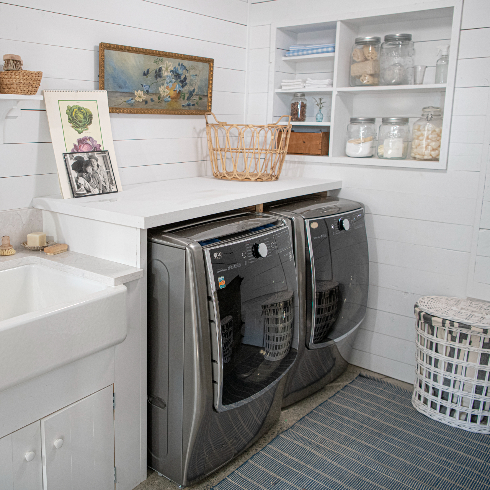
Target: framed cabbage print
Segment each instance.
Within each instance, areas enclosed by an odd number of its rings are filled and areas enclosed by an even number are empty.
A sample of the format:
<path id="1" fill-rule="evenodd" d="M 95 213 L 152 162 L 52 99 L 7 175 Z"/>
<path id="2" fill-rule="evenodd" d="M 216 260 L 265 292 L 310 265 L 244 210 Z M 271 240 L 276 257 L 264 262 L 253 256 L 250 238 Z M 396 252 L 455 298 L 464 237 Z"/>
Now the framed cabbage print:
<path id="1" fill-rule="evenodd" d="M 166 114 L 177 114 L 198 115 L 211 111 L 214 59 L 104 43 L 99 44 L 99 88 L 108 92 L 109 112 L 120 113 Z"/>
<path id="2" fill-rule="evenodd" d="M 121 191 L 122 188 L 117 166 L 109 115 L 107 93 L 103 91 L 66 91 L 44 90 L 44 97 L 61 190 L 63 198 L 69 198 Z M 103 193 L 100 185 L 93 185 L 94 191 L 90 193 L 77 190 L 77 179 L 73 180 L 73 172 L 67 166 L 66 162 L 71 160 L 69 153 L 79 157 L 84 154 L 92 156 L 98 153 L 107 155 L 103 159 L 105 167 L 108 161 L 111 167 L 107 179 L 111 184 Z M 85 179 L 89 188 L 91 175 L 87 175 Z M 93 181 L 97 180 L 97 175 L 93 174 Z"/>

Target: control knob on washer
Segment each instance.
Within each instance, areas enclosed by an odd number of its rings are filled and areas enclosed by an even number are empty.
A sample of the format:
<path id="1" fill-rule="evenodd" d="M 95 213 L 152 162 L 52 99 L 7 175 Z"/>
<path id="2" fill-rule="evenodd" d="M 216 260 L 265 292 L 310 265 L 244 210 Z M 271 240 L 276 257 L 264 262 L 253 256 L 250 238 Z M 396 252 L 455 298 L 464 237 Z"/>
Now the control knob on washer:
<path id="1" fill-rule="evenodd" d="M 266 257 L 268 253 L 268 249 L 266 244 L 264 243 L 255 243 L 252 247 L 252 253 L 255 258 Z"/>
<path id="2" fill-rule="evenodd" d="M 348 231 L 350 228 L 350 223 L 348 219 L 346 218 L 340 218 L 338 221 L 338 229 Z"/>

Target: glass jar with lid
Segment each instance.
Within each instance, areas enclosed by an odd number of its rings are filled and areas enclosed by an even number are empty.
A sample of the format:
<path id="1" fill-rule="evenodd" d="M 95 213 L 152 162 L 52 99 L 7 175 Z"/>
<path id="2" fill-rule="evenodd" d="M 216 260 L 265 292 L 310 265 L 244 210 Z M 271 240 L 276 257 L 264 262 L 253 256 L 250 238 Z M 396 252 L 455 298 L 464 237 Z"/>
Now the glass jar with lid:
<path id="1" fill-rule="evenodd" d="M 413 135 L 411 151 L 411 158 L 418 160 L 427 160 L 438 161 L 440 156 L 440 152 L 443 120 L 442 115 L 441 108 L 430 106 L 422 109 L 422 117 L 415 122 L 413 126 Z"/>
<path id="2" fill-rule="evenodd" d="M 306 119 L 307 100 L 304 93 L 295 93 L 291 101 L 291 122 L 304 122 Z"/>
<path id="3" fill-rule="evenodd" d="M 376 145 L 376 135 L 375 118 L 355 117 L 350 118 L 350 123 L 347 128 L 346 148 L 345 150 L 347 157 L 362 158 L 369 158 L 374 156 Z"/>
<path id="4" fill-rule="evenodd" d="M 382 123 L 379 128 L 378 145 L 377 153 L 379 158 L 388 159 L 406 159 L 408 152 L 408 148 L 410 140 L 409 118 L 397 117 L 386 117 L 382 119 Z"/>
<path id="5" fill-rule="evenodd" d="M 353 46 L 351 55 L 350 78 L 350 86 L 362 86 L 379 85 L 380 61 L 380 51 L 381 37 L 357 37 Z"/>
<path id="6" fill-rule="evenodd" d="M 411 34 L 390 34 L 385 36 L 384 41 L 381 46 L 380 59 L 380 81 L 381 85 L 404 85 L 413 84 L 413 63 L 414 47 Z"/>

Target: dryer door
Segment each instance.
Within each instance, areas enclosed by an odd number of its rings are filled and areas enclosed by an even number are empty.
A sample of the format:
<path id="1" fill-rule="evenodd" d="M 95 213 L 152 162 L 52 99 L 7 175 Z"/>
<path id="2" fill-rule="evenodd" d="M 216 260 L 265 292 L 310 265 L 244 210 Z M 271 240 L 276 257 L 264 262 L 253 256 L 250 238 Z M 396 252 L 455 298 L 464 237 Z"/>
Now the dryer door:
<path id="1" fill-rule="evenodd" d="M 365 228 L 364 211 L 360 209 L 352 212 L 316 219 L 305 220 L 309 257 L 311 281 L 307 289 L 307 300 L 310 307 L 308 313 L 311 325 L 307 346 L 313 348 L 323 347 L 329 342 L 338 341 L 353 331 L 360 324 L 366 313 L 369 278 L 369 264 L 367 240 Z"/>
<path id="2" fill-rule="evenodd" d="M 213 367 L 215 395 L 215 407 L 218 411 L 227 410 L 243 404 L 274 386 L 290 367 L 295 358 L 298 341 L 297 314 L 297 286 L 292 247 L 288 228 L 284 227 L 250 237 L 214 243 L 204 247 L 211 297 L 210 309 L 215 313 L 211 328 L 211 335 L 213 346 Z"/>

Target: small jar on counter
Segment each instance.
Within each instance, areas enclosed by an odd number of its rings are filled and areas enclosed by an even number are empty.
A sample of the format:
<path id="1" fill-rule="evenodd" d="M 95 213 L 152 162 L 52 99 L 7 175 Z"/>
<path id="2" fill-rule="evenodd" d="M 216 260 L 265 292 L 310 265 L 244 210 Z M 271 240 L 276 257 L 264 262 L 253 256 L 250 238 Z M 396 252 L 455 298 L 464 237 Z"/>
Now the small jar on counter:
<path id="1" fill-rule="evenodd" d="M 413 63 L 414 47 L 411 34 L 390 34 L 385 36 L 384 41 L 381 46 L 380 57 L 381 85 L 404 85 L 413 84 Z"/>
<path id="2" fill-rule="evenodd" d="M 362 86 L 379 85 L 380 62 L 379 60 L 381 39 L 380 37 L 358 37 L 355 40 L 351 55 L 350 80 L 350 86 Z"/>
<path id="3" fill-rule="evenodd" d="M 415 122 L 413 126 L 413 137 L 411 151 L 411 158 L 418 160 L 427 160 L 438 161 L 440 156 L 440 151 L 443 121 L 441 108 L 430 106 L 422 109 L 422 117 Z"/>
<path id="4" fill-rule="evenodd" d="M 305 122 L 306 118 L 307 100 L 304 93 L 295 93 L 291 101 L 291 122 Z"/>
<path id="5" fill-rule="evenodd" d="M 347 128 L 346 148 L 345 150 L 347 157 L 362 158 L 374 157 L 376 144 L 375 143 L 376 137 L 375 118 L 355 117 L 350 118 L 350 123 Z"/>
<path id="6" fill-rule="evenodd" d="M 408 154 L 408 150 L 410 139 L 409 118 L 391 117 L 382 118 L 382 123 L 379 129 L 378 146 L 377 153 L 379 158 L 388 159 L 406 159 Z"/>

